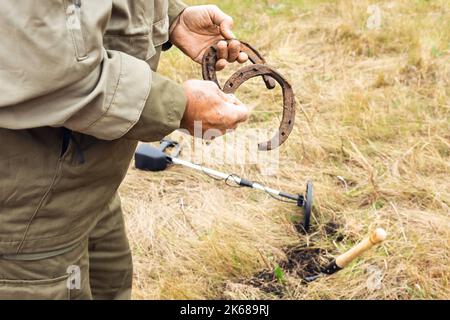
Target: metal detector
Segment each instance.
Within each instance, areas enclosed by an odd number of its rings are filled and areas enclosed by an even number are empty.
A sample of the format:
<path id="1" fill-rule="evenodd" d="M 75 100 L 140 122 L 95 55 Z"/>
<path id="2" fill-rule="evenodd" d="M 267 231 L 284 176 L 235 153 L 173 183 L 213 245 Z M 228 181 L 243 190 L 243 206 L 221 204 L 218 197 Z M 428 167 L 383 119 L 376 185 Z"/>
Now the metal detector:
<path id="1" fill-rule="evenodd" d="M 310 223 L 313 200 L 313 185 L 311 181 L 307 182 L 306 190 L 305 194 L 293 194 L 267 187 L 261 184 L 238 176 L 234 174 L 225 173 L 198 165 L 182 159 L 178 158 L 181 150 L 179 144 L 174 141 L 165 139 L 161 141 L 159 149 L 147 144 L 140 144 L 135 154 L 135 167 L 140 170 L 156 172 L 166 170 L 171 165 L 179 165 L 190 168 L 194 170 L 202 172 L 211 177 L 222 180 L 228 183 L 234 183 L 239 186 L 246 187 L 266 192 L 277 200 L 295 203 L 300 208 L 302 208 L 304 214 L 303 225 L 303 229 L 307 232 L 310 227 Z M 165 151 L 169 148 L 175 148 L 169 156 Z"/>

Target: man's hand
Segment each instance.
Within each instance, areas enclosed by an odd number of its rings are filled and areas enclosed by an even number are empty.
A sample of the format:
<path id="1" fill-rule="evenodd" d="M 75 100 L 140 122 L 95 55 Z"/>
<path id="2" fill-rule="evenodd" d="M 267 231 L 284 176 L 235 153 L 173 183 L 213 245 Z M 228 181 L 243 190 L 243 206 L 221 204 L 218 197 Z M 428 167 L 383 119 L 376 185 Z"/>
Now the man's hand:
<path id="1" fill-rule="evenodd" d="M 170 40 L 175 45 L 187 55 L 195 61 L 201 63 L 205 51 L 214 44 L 218 43 L 218 60 L 216 66 L 216 70 L 222 70 L 229 63 L 237 61 L 242 64 L 248 60 L 248 55 L 240 51 L 240 42 L 235 39 L 232 31 L 233 23 L 233 19 L 222 11 L 215 5 L 204 5 L 200 6 L 187 7 L 174 23 L 171 29 Z M 231 42 L 223 41 L 217 41 L 226 39 Z"/>
<path id="2" fill-rule="evenodd" d="M 210 129 L 215 129 L 216 134 L 211 135 L 215 137 L 225 134 L 227 130 L 234 130 L 239 123 L 247 120 L 249 113 L 248 108 L 243 104 L 233 95 L 225 94 L 219 89 L 215 83 L 209 81 L 195 80 L 189 80 L 184 83 L 185 94 L 188 100 L 184 116 L 181 122 L 181 128 L 187 129 L 192 136 L 197 132 L 194 128 L 195 122 L 201 123 L 202 127 L 202 138 L 211 139 L 211 136 L 207 137 L 203 136 L 206 131 Z"/>

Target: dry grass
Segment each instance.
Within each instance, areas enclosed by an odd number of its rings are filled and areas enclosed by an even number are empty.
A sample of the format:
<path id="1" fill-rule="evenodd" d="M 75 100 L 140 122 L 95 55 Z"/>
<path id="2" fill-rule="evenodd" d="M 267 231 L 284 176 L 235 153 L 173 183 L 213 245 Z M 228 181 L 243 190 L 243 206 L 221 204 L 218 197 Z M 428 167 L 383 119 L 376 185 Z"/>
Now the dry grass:
<path id="1" fill-rule="evenodd" d="M 279 173 L 275 176 L 262 175 L 260 165 L 224 166 L 230 170 L 294 192 L 303 192 L 305 181 L 313 179 L 316 189 L 313 232 L 309 236 L 298 235 L 291 221 L 297 218 L 294 206 L 277 202 L 264 194 L 229 188 L 199 173 L 177 168 L 158 174 L 138 172 L 132 168 L 121 190 L 135 262 L 135 280 L 134 297 L 140 299 L 270 298 L 303 299 L 450 299 L 450 291 L 450 8 L 447 0 L 425 1 L 414 0 L 377 1 L 383 13 L 382 27 L 378 30 L 366 29 L 368 0 L 319 1 L 227 1 L 220 1 L 223 8 L 236 17 L 236 34 L 261 50 L 269 62 L 291 80 L 304 112 L 298 112 L 296 128 L 287 143 L 281 147 Z M 281 295 L 276 296 L 246 282 L 252 275 L 265 269 L 271 270 L 286 257 L 284 248 L 291 246 L 320 248 L 328 258 L 346 250 L 375 226 L 385 227 L 390 235 L 384 245 L 370 252 L 343 271 L 305 286 L 288 269 L 281 287 Z M 266 92 L 257 80 L 239 91 L 239 98 L 256 108 L 246 128 L 276 125 L 279 115 L 279 92 Z M 200 78 L 199 68 L 175 50 L 164 56 L 161 71 L 179 81 L 189 78 Z M 325 226 L 330 221 L 338 222 L 344 238 L 341 242 L 327 233 Z M 371 285 L 376 277 L 379 286 Z M 206 153 L 212 146 L 203 146 Z"/>

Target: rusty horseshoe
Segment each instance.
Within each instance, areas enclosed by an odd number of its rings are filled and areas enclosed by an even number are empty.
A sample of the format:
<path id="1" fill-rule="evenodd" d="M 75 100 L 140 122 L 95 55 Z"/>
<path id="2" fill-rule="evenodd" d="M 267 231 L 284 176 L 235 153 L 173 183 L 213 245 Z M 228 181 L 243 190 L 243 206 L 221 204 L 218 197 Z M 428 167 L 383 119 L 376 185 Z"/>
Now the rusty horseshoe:
<path id="1" fill-rule="evenodd" d="M 281 74 L 271 67 L 266 64 L 266 62 L 259 52 L 246 43 L 241 42 L 241 52 L 245 52 L 249 57 L 249 59 L 253 64 L 241 68 L 230 77 L 223 87 L 223 92 L 230 94 L 234 93 L 243 83 L 252 78 L 262 76 L 267 88 L 272 90 L 276 85 L 275 81 L 278 82 L 282 89 L 283 99 L 283 113 L 278 132 L 274 135 L 272 139 L 266 142 L 257 144 L 260 151 L 267 151 L 275 149 L 286 141 L 294 126 L 295 114 L 295 96 L 291 85 Z M 217 46 L 215 45 L 208 49 L 203 58 L 202 65 L 202 69 L 203 79 L 215 82 L 221 88 L 216 76 Z"/>

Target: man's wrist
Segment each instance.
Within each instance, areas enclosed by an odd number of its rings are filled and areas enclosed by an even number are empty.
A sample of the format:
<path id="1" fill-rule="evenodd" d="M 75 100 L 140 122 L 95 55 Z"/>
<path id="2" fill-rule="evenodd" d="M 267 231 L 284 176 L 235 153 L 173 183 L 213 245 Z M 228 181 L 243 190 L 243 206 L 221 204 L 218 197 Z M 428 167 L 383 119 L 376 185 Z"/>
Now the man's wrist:
<path id="1" fill-rule="evenodd" d="M 173 30 L 175 26 L 179 21 L 181 15 L 188 6 L 182 2 L 177 0 L 169 1 L 169 8 L 168 12 L 169 18 L 169 32 L 170 34 Z"/>
<path id="2" fill-rule="evenodd" d="M 184 11 L 188 6 L 181 1 L 177 0 L 170 0 L 169 3 L 168 15 L 169 17 L 169 41 L 163 44 L 162 50 L 165 51 L 169 50 L 172 46 L 171 37 L 170 37 L 172 32 L 180 21 L 180 17 Z"/>

